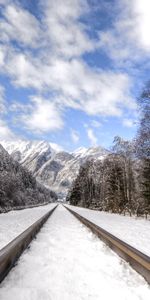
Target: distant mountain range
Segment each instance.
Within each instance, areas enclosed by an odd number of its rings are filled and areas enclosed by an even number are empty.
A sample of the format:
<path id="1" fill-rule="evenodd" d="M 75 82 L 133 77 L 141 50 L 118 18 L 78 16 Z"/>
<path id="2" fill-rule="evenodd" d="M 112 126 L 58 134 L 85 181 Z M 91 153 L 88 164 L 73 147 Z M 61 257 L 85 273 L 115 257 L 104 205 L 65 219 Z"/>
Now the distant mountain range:
<path id="1" fill-rule="evenodd" d="M 61 149 L 58 145 L 46 142 L 47 141 L 29 141 L 19 140 L 17 141 L 0 141 L 2 145 L 15 160 L 25 167 L 30 171 L 36 176 L 37 180 L 46 186 L 57 192 L 57 193 L 60 198 L 64 198 L 66 196 L 68 189 L 71 185 L 72 182 L 76 177 L 79 171 L 80 166 L 87 160 L 92 159 L 97 159 L 101 160 L 108 155 L 109 151 L 101 147 L 80 148 L 73 152 L 69 153 L 64 151 L 60 151 Z"/>

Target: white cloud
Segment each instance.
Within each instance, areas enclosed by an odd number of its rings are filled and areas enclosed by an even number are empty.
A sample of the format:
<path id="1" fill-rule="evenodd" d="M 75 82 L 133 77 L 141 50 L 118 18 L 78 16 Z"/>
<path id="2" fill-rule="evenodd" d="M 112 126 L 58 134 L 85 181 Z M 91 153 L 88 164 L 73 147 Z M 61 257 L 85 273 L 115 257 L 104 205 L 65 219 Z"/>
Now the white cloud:
<path id="1" fill-rule="evenodd" d="M 8 49 L 7 50 L 7 54 L 5 57 L 5 62 L 3 66 L 4 72 L 5 72 L 9 75 L 13 82 L 16 86 L 25 87 L 32 87 L 37 89 L 41 89 L 42 85 L 44 88 L 44 75 L 41 75 L 43 71 L 45 72 L 44 68 L 41 62 L 33 58 L 31 54 L 19 53 L 15 50 L 11 48 L 10 48 Z M 46 73 L 47 77 L 49 74 Z"/>
<path id="2" fill-rule="evenodd" d="M 150 36 L 149 32 L 150 24 L 150 1 L 148 0 L 133 0 L 135 1 L 130 1 L 128 4 L 131 8 L 132 13 L 133 17 L 133 30 L 134 38 L 136 42 L 139 47 L 143 48 L 144 51 L 149 51 L 150 49 Z M 131 37 L 132 38 L 133 38 L 132 34 Z"/>
<path id="3" fill-rule="evenodd" d="M 78 142 L 80 137 L 79 136 L 78 132 L 72 129 L 71 132 L 71 138 L 74 143 L 77 143 Z"/>
<path id="4" fill-rule="evenodd" d="M 138 59 L 142 59 L 150 56 L 150 37 L 149 33 L 150 23 L 150 4 L 149 0 L 131 0 L 133 1 L 127 0 L 117 0 L 116 2 L 118 10 L 118 16 L 115 20 L 113 24 L 111 29 L 110 29 L 99 32 L 100 40 L 99 46 L 104 48 L 103 49 L 107 49 L 107 54 L 118 62 L 133 62 Z"/>
<path id="5" fill-rule="evenodd" d="M 40 25 L 37 19 L 30 13 L 26 10 L 21 7 L 21 6 L 12 4 L 8 4 L 5 8 L 2 9 L 2 13 L 5 19 L 1 20 L 0 26 L 1 40 L 7 42 L 10 40 L 15 40 L 19 42 L 29 46 L 32 47 L 36 46 L 40 39 L 41 35 Z"/>
<path id="6" fill-rule="evenodd" d="M 97 146 L 97 142 L 98 142 L 97 138 L 94 133 L 94 131 L 90 128 L 87 129 L 87 134 L 89 139 L 92 146 Z"/>
<path id="7" fill-rule="evenodd" d="M 67 60 L 62 58 L 47 57 L 45 61 L 35 58 L 28 54 L 16 53 L 16 51 L 9 53 L 9 50 L 6 61 L 5 59 L 4 68 L 8 75 L 9 74 L 15 84 L 15 85 L 25 87 L 33 87 L 41 91 L 54 91 L 58 96 L 55 102 L 61 102 L 61 105 L 65 107 L 69 107 L 82 110 L 90 115 L 112 115 L 116 116 L 120 115 L 125 107 L 131 109 L 136 107 L 130 95 L 130 87 L 132 82 L 128 75 L 120 72 L 104 71 L 97 71 L 92 69 L 88 66 L 80 59 Z"/>
<path id="8" fill-rule="evenodd" d="M 22 116 L 22 120 L 26 127 L 32 131 L 35 132 L 41 133 L 50 131 L 54 131 L 63 127 L 63 122 L 59 110 L 54 103 L 49 102 L 46 100 L 39 97 L 33 97 L 32 100 L 33 104 L 32 109 L 27 115 L 27 113 Z"/>
<path id="9" fill-rule="evenodd" d="M 132 128 L 135 124 L 134 120 L 130 119 L 126 119 L 128 118 L 124 119 L 123 120 L 122 124 L 123 122 L 123 126 L 130 128 Z"/>
<path id="10" fill-rule="evenodd" d="M 31 111 L 32 109 L 32 105 L 31 103 L 27 104 L 24 104 L 17 101 L 13 101 L 9 108 L 9 109 L 11 112 L 22 113 L 26 113 L 24 112 L 28 113 L 30 109 Z"/>
<path id="11" fill-rule="evenodd" d="M 5 91 L 4 87 L 0 85 L 0 114 L 3 114 L 5 111 Z"/>
<path id="12" fill-rule="evenodd" d="M 92 70 L 84 63 L 80 60 L 75 59 L 70 62 L 57 61 L 56 65 L 53 65 L 52 72 L 51 80 L 53 80 L 53 84 L 64 96 L 62 100 L 64 105 L 67 107 L 69 107 L 82 110 L 90 115 L 112 115 L 116 116 L 120 115 L 125 107 L 130 109 L 135 107 L 134 101 L 131 98 L 129 90 L 130 90 L 131 81 L 127 75 L 122 73 L 118 73 L 106 71 L 100 72 Z"/>
<path id="13" fill-rule="evenodd" d="M 0 5 L 6 5 L 10 3 L 12 1 L 10 0 L 0 0 Z"/>
<path id="14" fill-rule="evenodd" d="M 68 58 L 70 57 L 79 56 L 84 53 L 94 50 L 96 46 L 88 36 L 85 30 L 85 26 L 79 21 L 80 17 L 88 11 L 88 3 L 86 0 L 82 0 L 70 1 L 66 0 L 60 1 L 61 0 L 50 1 L 46 0 L 41 3 L 44 3 L 43 7 L 44 15 L 44 23 L 47 29 L 47 39 L 52 46 L 52 50 L 55 54 L 64 56 Z"/>
<path id="15" fill-rule="evenodd" d="M 3 74 L 3 72 L 7 73 L 6 69 L 4 68 L 6 67 L 5 62 L 6 64 L 6 57 L 8 61 L 8 57 L 7 57 L 10 50 L 11 53 L 11 46 L 6 45 L 2 44 L 0 44 L 0 70 Z"/>
<path id="16" fill-rule="evenodd" d="M 26 127 L 36 132 L 45 132 L 63 128 L 63 123 L 60 108 L 63 110 L 70 108 L 81 110 L 90 115 L 119 116 L 123 114 L 124 109 L 135 109 L 135 104 L 130 94 L 130 89 L 132 85 L 132 81 L 130 77 L 122 71 L 118 72 L 101 69 L 97 70 L 88 66 L 81 57 L 84 53 L 93 51 L 98 47 L 98 43 L 89 37 L 86 25 L 80 22 L 82 15 L 88 13 L 88 1 L 84 0 L 71 1 L 67 0 L 61 1 L 57 0 L 53 1 L 43 0 L 41 2 L 42 12 L 40 21 L 16 2 L 5 6 L 2 11 L 4 17 L 1 23 L 1 27 L 2 39 L 6 44 L 0 47 L 0 61 L 1 71 L 7 74 L 10 78 L 12 83 L 16 86 L 27 88 L 33 88 L 41 95 L 46 93 L 55 94 L 54 98 L 50 100 L 38 97 L 29 103 L 29 107 L 26 106 L 22 119 L 22 112 L 20 116 Z M 126 25 L 118 22 L 116 25 L 115 33 L 109 32 L 102 32 L 99 46 L 106 46 L 110 38 L 111 44 L 119 56 L 116 46 L 116 33 L 122 32 L 121 25 L 124 29 Z M 16 41 L 19 46 L 12 44 L 11 41 Z M 19 109 L 15 104 L 12 109 Z M 109 43 L 108 51 L 112 51 Z M 20 112 L 24 109 L 20 105 Z M 126 48 L 123 47 L 126 56 Z M 33 53 L 31 50 L 32 46 L 34 49 Z"/>
<path id="17" fill-rule="evenodd" d="M 5 140 L 13 139 L 14 137 L 14 135 L 4 120 L 0 120 L 0 140 L 7 139 Z"/>

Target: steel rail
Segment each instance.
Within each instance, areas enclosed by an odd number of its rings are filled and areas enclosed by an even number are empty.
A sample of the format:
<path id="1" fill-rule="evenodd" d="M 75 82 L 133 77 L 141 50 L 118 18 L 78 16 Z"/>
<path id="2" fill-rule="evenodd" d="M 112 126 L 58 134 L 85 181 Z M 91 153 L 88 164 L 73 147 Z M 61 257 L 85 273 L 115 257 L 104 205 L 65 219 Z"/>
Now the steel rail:
<path id="1" fill-rule="evenodd" d="M 34 239 L 36 235 L 44 224 L 54 211 L 56 209 L 57 205 L 56 206 L 43 216 L 34 223 L 23 232 L 3 248 L 0 251 L 0 284 L 6 276 L 14 265 L 22 253 L 28 246 L 33 239 Z"/>
<path id="2" fill-rule="evenodd" d="M 80 221 L 90 229 L 97 236 L 115 252 L 122 258 L 130 264 L 133 268 L 135 270 L 141 275 L 144 277 L 146 281 L 150 284 L 150 257 L 131 246 L 125 242 L 116 237 L 87 219 L 82 216 L 78 213 L 71 209 L 65 206 L 64 207 L 71 213 Z"/>

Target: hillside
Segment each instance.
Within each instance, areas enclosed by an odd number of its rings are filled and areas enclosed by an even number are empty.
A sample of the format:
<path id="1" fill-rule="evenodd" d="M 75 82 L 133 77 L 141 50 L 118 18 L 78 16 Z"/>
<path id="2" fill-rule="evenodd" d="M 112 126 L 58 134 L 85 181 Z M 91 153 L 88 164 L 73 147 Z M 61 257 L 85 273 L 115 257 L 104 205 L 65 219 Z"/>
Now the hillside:
<path id="1" fill-rule="evenodd" d="M 0 145 L 0 211 L 7 210 L 13 208 L 17 206 L 25 206 L 44 203 L 45 202 L 52 202 L 57 199 L 56 195 L 51 190 L 47 189 L 36 181 L 36 180 L 30 172 L 11 157 L 5 149 Z"/>
<path id="2" fill-rule="evenodd" d="M 70 153 L 63 151 L 58 151 L 56 148 L 54 149 L 52 144 L 44 141 L 3 141 L 1 142 L 4 147 L 14 159 L 18 161 L 35 175 L 39 182 L 49 187 L 53 190 L 57 192 L 60 198 L 65 198 L 66 195 L 73 181 L 74 181 L 78 174 L 80 166 L 86 161 L 92 159 L 96 159 L 101 160 L 110 152 L 102 147 L 80 148 L 75 151 Z"/>

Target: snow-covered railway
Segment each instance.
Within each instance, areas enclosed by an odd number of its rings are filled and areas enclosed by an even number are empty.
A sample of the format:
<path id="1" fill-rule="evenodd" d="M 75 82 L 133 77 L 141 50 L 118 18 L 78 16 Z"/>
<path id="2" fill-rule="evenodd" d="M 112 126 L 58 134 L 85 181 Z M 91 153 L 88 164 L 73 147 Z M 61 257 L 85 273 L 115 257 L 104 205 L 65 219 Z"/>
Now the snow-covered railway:
<path id="1" fill-rule="evenodd" d="M 105 300 L 109 299 L 122 300 L 130 299 L 137 300 L 148 300 L 150 297 L 150 290 L 148 285 L 145 280 L 117 255 L 112 251 L 89 230 L 60 204 L 41 229 L 36 239 L 33 240 L 30 247 L 23 254 L 20 258 L 18 264 L 12 270 L 1 284 L 0 291 L 0 300 L 21 300 L 28 299 L 37 300 L 41 299 L 48 300 L 85 300 L 89 299 L 96 300 L 102 299 Z"/>
<path id="2" fill-rule="evenodd" d="M 56 209 L 57 205 L 53 208 L 38 220 L 34 223 L 7 245 L 3 248 L 0 251 L 0 282 L 1 282 L 12 268 L 22 253 L 28 246 L 33 239 L 39 231 L 43 225 L 51 215 L 55 209 Z"/>
<path id="3" fill-rule="evenodd" d="M 65 208 L 72 213 L 76 218 L 89 228 L 91 229 L 94 234 L 95 234 L 103 241 L 114 251 L 122 258 L 126 261 L 140 274 L 146 279 L 149 284 L 150 284 L 150 257 L 139 251 L 133 247 L 124 242 L 97 225 L 85 218 L 78 213 L 68 207 Z"/>

